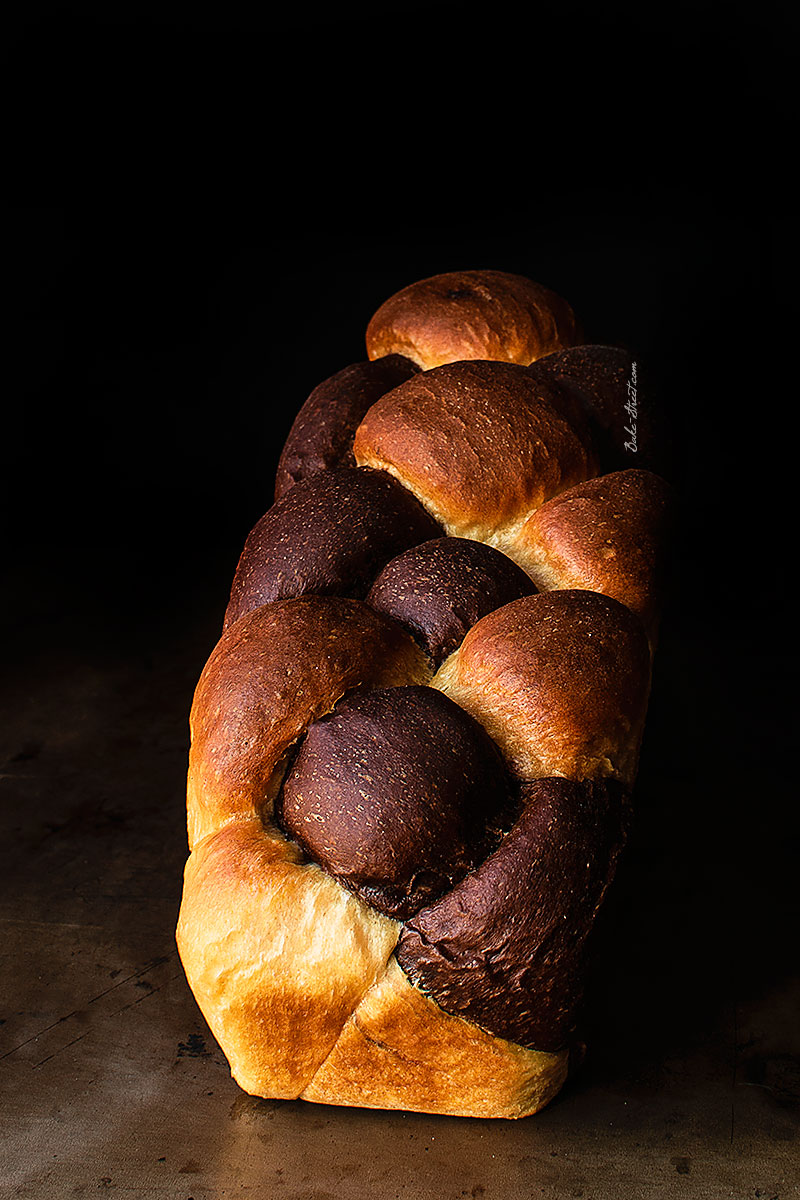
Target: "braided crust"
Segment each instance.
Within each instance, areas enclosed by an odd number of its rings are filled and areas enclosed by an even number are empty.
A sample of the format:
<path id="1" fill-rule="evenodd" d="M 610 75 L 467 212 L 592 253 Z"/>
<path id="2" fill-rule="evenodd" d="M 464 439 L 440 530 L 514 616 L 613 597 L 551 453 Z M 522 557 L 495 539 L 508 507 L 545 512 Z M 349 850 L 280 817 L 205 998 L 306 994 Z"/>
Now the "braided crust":
<path id="1" fill-rule="evenodd" d="M 199 1005 L 230 1062 L 234 1077 L 247 1092 L 279 1098 L 295 1098 L 301 1093 L 336 1043 L 342 1028 L 368 988 L 382 976 L 397 940 L 399 925 L 367 907 L 314 864 L 302 863 L 299 851 L 276 829 L 254 817 L 233 822 L 197 844 L 188 862 L 177 936 L 182 960 Z"/>
<path id="2" fill-rule="evenodd" d="M 278 471 L 277 502 L 250 535 L 237 571 L 222 636 L 200 678 L 192 710 L 188 805 L 190 850 L 176 940 L 191 988 L 241 1087 L 255 1095 L 469 1116 L 520 1117 L 540 1110 L 565 1082 L 592 925 L 623 846 L 647 703 L 659 602 L 661 549 L 669 501 L 666 484 L 648 471 L 626 470 L 597 477 L 623 362 L 613 349 L 569 346 L 576 335 L 569 306 L 536 284 L 497 272 L 466 272 L 421 282 L 388 301 L 369 325 L 369 358 L 401 354 L 406 358 L 352 366 L 315 390 L 296 421 Z M 473 784 L 484 768 L 499 790 L 497 815 L 463 841 L 461 819 L 481 819 Z M 455 777 L 475 753 L 461 785 L 445 788 L 452 837 L 423 815 L 447 770 Z M 455 722 L 419 749 L 419 729 L 438 712 Z M 357 814 L 364 805 L 378 851 L 363 853 Z M 437 859 L 452 841 L 468 855 L 457 869 Z M 406 836 L 426 840 L 418 879 Z M 392 717 L 371 742 L 362 732 L 383 711 Z M 403 714 L 414 712 L 417 732 L 404 733 Z"/>
<path id="3" fill-rule="evenodd" d="M 238 818 L 269 814 L 286 766 L 287 754 L 310 722 L 331 711 L 347 690 L 365 686 L 396 686 L 427 681 L 431 673 L 425 656 L 403 631 L 362 604 L 337 597 L 300 597 L 257 608 L 234 624 L 220 640 L 202 674 L 195 695 L 190 722 L 192 741 L 189 764 L 188 817 L 190 847 L 228 822 Z"/>

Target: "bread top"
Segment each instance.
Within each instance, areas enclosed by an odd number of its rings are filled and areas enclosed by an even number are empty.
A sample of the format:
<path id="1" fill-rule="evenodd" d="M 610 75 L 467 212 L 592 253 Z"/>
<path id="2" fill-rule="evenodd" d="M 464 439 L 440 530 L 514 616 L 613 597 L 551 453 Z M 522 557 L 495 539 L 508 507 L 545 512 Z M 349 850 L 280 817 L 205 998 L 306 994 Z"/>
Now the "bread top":
<path id="1" fill-rule="evenodd" d="M 426 370 L 451 362 L 476 359 L 489 359 L 526 365 L 548 353 L 580 341 L 576 318 L 567 302 L 552 291 L 520 275 L 494 270 L 474 270 L 443 273 L 417 282 L 399 291 L 382 304 L 370 321 L 365 335 L 369 359 L 377 359 L 390 354 L 401 354 Z"/>
<path id="2" fill-rule="evenodd" d="M 626 399 L 627 385 L 632 376 L 632 356 L 624 348 L 601 345 L 575 345 L 551 352 L 530 366 L 530 374 L 537 378 L 551 382 L 569 382 L 581 391 L 583 400 L 603 428 L 611 428 L 620 417 L 620 401 Z"/>
<path id="3" fill-rule="evenodd" d="M 276 812 L 279 822 L 318 863 L 383 914 L 402 920 L 439 896 L 485 858 L 509 823 L 515 801 L 513 787 L 500 751 L 481 725 L 440 691 L 428 686 L 402 686 L 362 691 L 343 699 L 332 714 L 312 723 L 284 782 Z"/>

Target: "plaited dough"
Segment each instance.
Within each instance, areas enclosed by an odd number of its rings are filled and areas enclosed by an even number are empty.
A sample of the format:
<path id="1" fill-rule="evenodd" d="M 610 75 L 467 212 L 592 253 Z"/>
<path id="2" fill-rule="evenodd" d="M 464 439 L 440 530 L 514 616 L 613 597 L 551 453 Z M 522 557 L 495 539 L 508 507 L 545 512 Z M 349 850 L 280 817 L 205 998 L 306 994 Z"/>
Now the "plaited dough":
<path id="1" fill-rule="evenodd" d="M 664 580 L 662 560 L 672 498 L 663 478 L 626 461 L 615 438 L 632 359 L 614 347 L 580 346 L 577 320 L 560 296 L 518 275 L 469 270 L 424 279 L 389 298 L 368 324 L 367 361 L 344 368 L 311 392 L 287 440 L 276 480 L 276 502 L 248 538 L 233 585 L 222 635 L 200 677 L 192 709 L 188 796 L 189 847 L 177 939 L 188 982 L 240 1085 L 253 1095 L 476 1117 L 522 1117 L 540 1110 L 562 1087 L 576 1042 L 576 1021 L 592 927 L 624 843 L 645 717 Z M 411 763 L 411 733 L 396 716 L 414 708 L 449 715 Z M 482 782 L 475 792 L 449 788 L 460 770 Z M 425 820 L 426 806 L 439 794 L 447 811 Z M 376 712 L 386 717 L 380 729 L 362 736 Z M 343 827 L 346 854 L 333 853 Z"/>

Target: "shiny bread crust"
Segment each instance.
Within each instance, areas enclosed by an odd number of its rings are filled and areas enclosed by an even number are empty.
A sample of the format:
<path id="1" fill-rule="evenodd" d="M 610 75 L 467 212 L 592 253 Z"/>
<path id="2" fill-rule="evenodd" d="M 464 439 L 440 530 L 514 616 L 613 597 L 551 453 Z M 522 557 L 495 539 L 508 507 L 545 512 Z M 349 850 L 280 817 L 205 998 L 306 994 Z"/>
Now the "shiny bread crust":
<path id="1" fill-rule="evenodd" d="M 177 940 L 188 981 L 239 1085 L 252 1095 L 463 1116 L 517 1118 L 540 1111 L 562 1088 L 577 1041 L 576 1025 L 592 928 L 625 842 L 664 588 L 663 551 L 673 503 L 665 480 L 622 459 L 612 441 L 630 357 L 612 347 L 584 347 L 570 306 L 546 288 L 507 272 L 467 270 L 422 280 L 391 297 L 368 323 L 368 362 L 343 369 L 313 392 L 287 441 L 275 485 L 278 500 L 247 541 L 221 637 L 200 677 L 192 709 L 188 799 L 189 846 Z M 379 804 L 368 800 L 378 770 L 354 718 L 377 689 L 438 690 L 491 740 L 507 779 L 492 836 L 478 843 L 482 860 L 455 871 L 443 894 L 412 877 L 415 901 L 409 910 L 371 903 L 380 892 L 366 860 L 354 885 L 349 845 L 359 846 L 359 804 L 382 829 L 383 892 L 414 866 L 392 855 L 405 827 L 424 845 L 428 771 L 469 769 L 456 746 L 406 762 L 410 742 L 393 715 L 382 752 L 393 775 Z M 301 753 L 308 729 L 335 729 L 337 752 L 353 796 L 343 863 L 328 851 L 321 804 L 338 777 L 325 759 L 326 736 L 311 738 L 315 753 Z M 319 824 L 315 837 L 294 837 L 282 818 L 285 779 L 297 814 Z M 404 819 L 379 822 L 392 793 L 399 797 Z M 407 696 L 389 693 L 388 713 L 407 712 Z M 455 823 L 466 790 L 447 791 Z"/>
<path id="2" fill-rule="evenodd" d="M 534 511 L 516 535 L 515 557 L 542 590 L 577 588 L 599 592 L 620 601 L 640 617 L 651 640 L 655 641 L 664 588 L 672 521 L 671 489 L 664 479 L 649 471 L 631 468 L 590 479 L 558 494 Z"/>
<path id="3" fill-rule="evenodd" d="M 619 602 L 595 592 L 582 590 L 557 590 L 518 599 L 486 616 L 468 633 L 459 649 L 444 662 L 431 682 L 478 720 L 493 736 L 518 778 L 524 781 L 559 775 L 574 780 L 615 778 L 630 786 L 635 777 L 650 685 L 650 652 L 644 629 L 637 617 Z"/>
<path id="4" fill-rule="evenodd" d="M 370 320 L 366 335 L 367 353 L 372 360 L 391 354 L 401 354 L 425 370 L 455 361 L 487 359 L 527 365 L 547 354 L 572 345 L 580 340 L 576 318 L 567 302 L 552 291 L 520 275 L 494 270 L 472 270 L 443 273 L 407 286 L 385 301 Z"/>
<path id="5" fill-rule="evenodd" d="M 505 550 L 510 537 L 533 510 L 560 491 L 594 475 L 596 463 L 588 431 L 565 414 L 565 399 L 554 386 L 535 379 L 523 367 L 503 362 L 458 362 L 423 372 L 381 397 L 370 409 L 355 434 L 354 455 L 359 465 L 389 472 L 418 498 L 449 535 L 479 540 Z"/>

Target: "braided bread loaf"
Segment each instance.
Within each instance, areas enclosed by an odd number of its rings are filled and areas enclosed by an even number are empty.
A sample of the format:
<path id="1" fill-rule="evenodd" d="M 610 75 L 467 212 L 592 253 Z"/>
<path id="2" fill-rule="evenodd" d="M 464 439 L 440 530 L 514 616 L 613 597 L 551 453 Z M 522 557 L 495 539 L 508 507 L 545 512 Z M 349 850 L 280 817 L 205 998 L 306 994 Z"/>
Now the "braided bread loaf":
<path id="1" fill-rule="evenodd" d="M 188 804 L 190 850 L 176 940 L 190 985 L 242 1088 L 259 1096 L 474 1116 L 517 1117 L 536 1112 L 556 1094 L 566 1077 L 591 930 L 624 843 L 649 690 L 669 504 L 666 482 L 647 469 L 616 469 L 611 433 L 622 425 L 631 360 L 619 349 L 581 345 L 573 312 L 561 298 L 523 278 L 492 270 L 441 275 L 406 288 L 378 309 L 367 330 L 368 361 L 347 367 L 312 391 L 292 427 L 278 466 L 274 503 L 248 537 L 235 575 L 222 635 L 199 680 L 192 711 Z"/>

